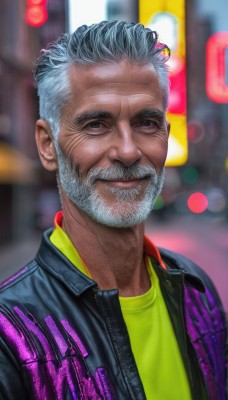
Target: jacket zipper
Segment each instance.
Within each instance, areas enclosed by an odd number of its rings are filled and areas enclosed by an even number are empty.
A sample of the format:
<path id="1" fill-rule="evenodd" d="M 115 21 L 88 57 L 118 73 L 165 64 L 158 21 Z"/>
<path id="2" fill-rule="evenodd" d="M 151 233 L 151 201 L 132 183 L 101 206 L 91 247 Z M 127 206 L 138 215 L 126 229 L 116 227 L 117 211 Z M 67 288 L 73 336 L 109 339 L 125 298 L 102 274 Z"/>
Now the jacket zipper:
<path id="1" fill-rule="evenodd" d="M 128 396 L 128 400 L 138 400 L 128 382 L 130 381 L 129 375 L 127 369 L 128 371 L 126 360 L 125 362 L 126 357 L 122 355 L 122 353 L 118 346 L 113 339 L 111 334 L 112 328 L 107 317 L 106 318 L 106 314 L 103 310 L 103 309 L 102 305 L 95 292 L 95 301 L 99 308 L 101 308 L 105 319 L 105 323 L 107 327 L 107 331 L 108 331 L 111 342 L 112 342 L 114 351 L 115 351 L 116 357 L 118 360 L 120 369 L 128 392 L 130 396 L 129 398 Z M 140 400 L 147 400 L 141 391 L 141 395 Z M 125 331 L 126 329 L 125 325 L 122 324 L 122 325 Z"/>

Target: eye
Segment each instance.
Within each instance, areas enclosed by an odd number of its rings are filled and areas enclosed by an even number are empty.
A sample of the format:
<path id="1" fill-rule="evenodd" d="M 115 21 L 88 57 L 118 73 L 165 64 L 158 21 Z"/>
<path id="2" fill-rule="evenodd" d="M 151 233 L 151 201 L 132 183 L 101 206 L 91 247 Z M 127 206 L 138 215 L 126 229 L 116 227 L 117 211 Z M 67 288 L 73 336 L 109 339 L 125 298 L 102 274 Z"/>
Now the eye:
<path id="1" fill-rule="evenodd" d="M 104 122 L 100 120 L 93 120 L 95 121 L 91 121 L 86 124 L 83 129 L 88 135 L 100 135 L 104 134 L 108 131 L 108 127 L 107 123 Z"/>
<path id="2" fill-rule="evenodd" d="M 143 119 L 139 119 L 141 120 L 137 121 L 135 125 L 136 129 L 139 129 L 146 132 L 152 132 L 150 133 L 157 131 L 159 128 L 159 122 L 149 118 L 145 118 Z"/>
<path id="3" fill-rule="evenodd" d="M 97 129 L 101 128 L 103 126 L 102 122 L 98 121 L 93 121 L 88 124 L 87 125 L 88 128 Z"/>
<path id="4" fill-rule="evenodd" d="M 141 127 L 156 127 L 157 125 L 158 124 L 154 121 L 149 119 L 144 119 L 140 121 L 138 125 Z"/>

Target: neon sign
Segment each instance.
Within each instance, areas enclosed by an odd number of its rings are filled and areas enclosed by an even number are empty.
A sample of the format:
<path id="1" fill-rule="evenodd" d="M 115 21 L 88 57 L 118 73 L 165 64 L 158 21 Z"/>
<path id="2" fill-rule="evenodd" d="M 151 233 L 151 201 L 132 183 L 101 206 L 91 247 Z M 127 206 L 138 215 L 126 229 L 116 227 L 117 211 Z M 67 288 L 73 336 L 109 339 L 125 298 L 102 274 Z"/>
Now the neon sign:
<path id="1" fill-rule="evenodd" d="M 166 162 L 166 166 L 176 166 L 183 165 L 187 160 L 188 153 L 187 140 L 187 135 L 186 110 L 187 106 L 186 101 L 186 58 L 185 43 L 186 39 L 185 34 L 185 0 L 168 0 L 165 2 L 158 0 L 151 1 L 145 0 L 139 0 L 139 18 L 140 22 L 158 32 L 160 41 L 167 44 L 171 50 L 171 57 L 169 61 L 170 95 L 167 113 L 167 118 L 171 125 L 171 130 L 169 139 L 168 154 Z"/>
<path id="2" fill-rule="evenodd" d="M 210 37 L 207 42 L 206 49 L 206 92 L 209 98 L 213 101 L 219 103 L 228 103 L 228 85 L 226 81 L 226 68 L 228 68 L 226 58 L 226 53 L 228 50 L 228 32 L 217 32 Z"/>

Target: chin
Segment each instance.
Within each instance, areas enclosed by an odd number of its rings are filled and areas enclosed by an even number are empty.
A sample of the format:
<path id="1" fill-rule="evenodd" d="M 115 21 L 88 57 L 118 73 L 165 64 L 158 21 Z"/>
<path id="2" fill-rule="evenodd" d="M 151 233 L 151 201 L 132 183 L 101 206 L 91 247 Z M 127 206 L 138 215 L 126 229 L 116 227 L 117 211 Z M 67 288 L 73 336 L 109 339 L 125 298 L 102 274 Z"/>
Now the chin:
<path id="1" fill-rule="evenodd" d="M 120 228 L 127 228 L 135 226 L 145 222 L 152 210 L 151 204 L 146 207 L 141 207 L 139 204 L 136 208 L 138 209 L 133 212 L 134 207 L 132 205 L 127 207 L 125 205 L 123 212 L 117 210 L 113 207 L 114 208 L 107 208 L 105 210 L 103 206 L 102 208 L 96 207 L 94 211 L 90 210 L 89 216 L 97 222 L 103 225 L 111 227 Z M 126 213 L 127 208 L 131 211 Z"/>

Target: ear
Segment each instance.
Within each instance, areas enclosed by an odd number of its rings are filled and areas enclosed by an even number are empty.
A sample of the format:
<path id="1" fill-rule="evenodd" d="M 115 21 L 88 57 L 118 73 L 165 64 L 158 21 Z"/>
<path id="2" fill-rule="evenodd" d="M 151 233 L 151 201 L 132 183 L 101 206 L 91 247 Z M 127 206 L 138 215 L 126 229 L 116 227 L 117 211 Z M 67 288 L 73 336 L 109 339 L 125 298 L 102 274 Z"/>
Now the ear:
<path id="1" fill-rule="evenodd" d="M 36 123 L 35 137 L 38 151 L 41 162 L 44 168 L 50 171 L 56 171 L 58 167 L 56 153 L 52 134 L 51 129 L 47 122 L 41 119 L 39 119 Z"/>

